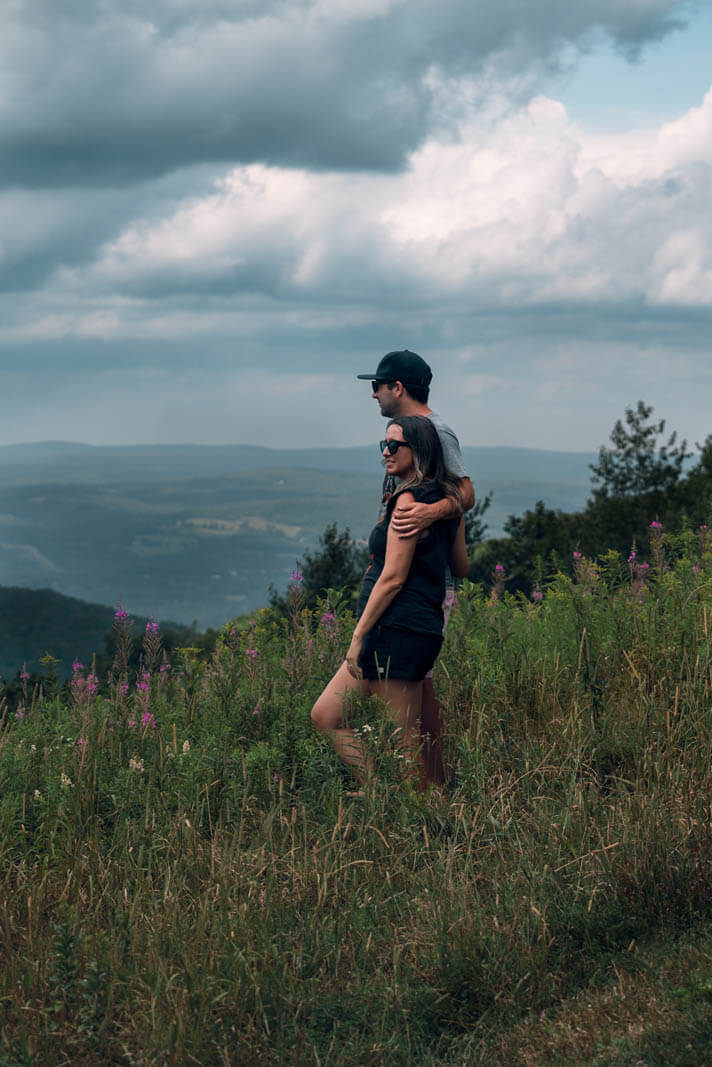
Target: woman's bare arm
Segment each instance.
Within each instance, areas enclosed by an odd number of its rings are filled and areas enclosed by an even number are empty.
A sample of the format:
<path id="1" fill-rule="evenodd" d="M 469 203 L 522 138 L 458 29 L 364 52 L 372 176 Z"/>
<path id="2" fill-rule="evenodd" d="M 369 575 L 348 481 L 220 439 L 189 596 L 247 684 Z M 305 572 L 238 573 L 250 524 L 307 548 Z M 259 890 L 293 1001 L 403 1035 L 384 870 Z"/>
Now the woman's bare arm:
<path id="1" fill-rule="evenodd" d="M 396 536 L 389 523 L 387 534 L 386 551 L 383 570 L 372 589 L 364 611 L 355 628 L 354 637 L 361 638 L 370 631 L 404 585 L 410 570 L 417 542 L 416 538 L 404 539 Z M 395 515 L 402 503 L 408 504 L 414 501 L 413 493 L 406 491 L 400 494 L 394 511 Z"/>
<path id="2" fill-rule="evenodd" d="M 403 539 L 398 537 L 389 524 L 387 534 L 386 551 L 383 570 L 373 587 L 363 612 L 356 625 L 345 659 L 350 673 L 357 678 L 363 677 L 358 664 L 365 636 L 378 621 L 405 583 L 410 569 L 415 551 L 417 538 Z M 413 501 L 413 495 L 408 491 L 398 495 Z M 395 510 L 396 512 L 401 501 L 399 500 Z"/>

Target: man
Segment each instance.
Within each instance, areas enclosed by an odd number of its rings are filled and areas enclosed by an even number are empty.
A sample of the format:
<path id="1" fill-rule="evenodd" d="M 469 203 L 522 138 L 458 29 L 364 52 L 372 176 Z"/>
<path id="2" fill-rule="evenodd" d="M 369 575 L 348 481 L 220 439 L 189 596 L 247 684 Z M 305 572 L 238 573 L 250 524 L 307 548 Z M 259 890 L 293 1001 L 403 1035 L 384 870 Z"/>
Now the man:
<path id="1" fill-rule="evenodd" d="M 382 415 L 387 418 L 414 415 L 430 417 L 442 444 L 446 468 L 458 480 L 463 512 L 474 506 L 474 491 L 464 465 L 458 440 L 454 432 L 428 405 L 429 391 L 432 375 L 430 367 L 420 356 L 408 350 L 389 352 L 381 359 L 375 373 L 357 375 L 358 379 L 372 381 L 373 396 L 378 402 Z M 421 718 L 422 752 L 426 775 L 429 780 L 441 784 L 444 779 L 442 755 L 442 719 L 440 706 L 435 696 L 431 674 L 423 682 Z M 434 522 L 457 515 L 460 510 L 452 499 L 444 499 L 432 504 L 414 502 L 401 507 L 391 521 L 392 529 L 401 537 L 416 537 Z M 387 475 L 384 479 L 381 504 L 382 512 L 396 485 Z M 450 580 L 443 605 L 445 625 L 454 599 L 454 589 Z"/>

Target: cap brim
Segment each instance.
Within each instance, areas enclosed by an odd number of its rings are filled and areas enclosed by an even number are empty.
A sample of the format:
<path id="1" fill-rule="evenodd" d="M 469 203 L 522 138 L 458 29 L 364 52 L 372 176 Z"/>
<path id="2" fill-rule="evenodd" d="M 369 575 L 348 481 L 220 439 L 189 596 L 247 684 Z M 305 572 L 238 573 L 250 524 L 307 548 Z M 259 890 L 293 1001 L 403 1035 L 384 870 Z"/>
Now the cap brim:
<path id="1" fill-rule="evenodd" d="M 364 380 L 373 380 L 377 379 L 377 375 L 375 372 L 371 374 L 362 374 L 356 375 L 357 379 Z"/>

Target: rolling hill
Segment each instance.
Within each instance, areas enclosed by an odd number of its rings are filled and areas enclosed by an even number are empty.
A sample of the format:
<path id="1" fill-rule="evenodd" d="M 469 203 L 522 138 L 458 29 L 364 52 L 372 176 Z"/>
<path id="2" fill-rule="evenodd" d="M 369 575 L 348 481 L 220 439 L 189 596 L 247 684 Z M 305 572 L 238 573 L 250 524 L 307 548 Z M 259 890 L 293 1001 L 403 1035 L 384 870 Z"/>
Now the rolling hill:
<path id="1" fill-rule="evenodd" d="M 282 589 L 305 548 L 314 546 L 328 522 L 349 528 L 356 539 L 366 538 L 376 514 L 381 471 L 376 448 L 280 450 L 251 446 L 93 446 L 58 442 L 0 447 L 0 585 L 45 588 L 93 603 L 116 604 L 119 598 L 133 613 L 211 627 L 265 604 L 270 583 Z M 550 506 L 574 511 L 582 506 L 588 494 L 590 454 L 495 448 L 465 448 L 463 452 L 478 493 L 495 492 L 487 520 L 492 535 L 500 532 L 507 514 L 519 513 L 542 498 Z"/>

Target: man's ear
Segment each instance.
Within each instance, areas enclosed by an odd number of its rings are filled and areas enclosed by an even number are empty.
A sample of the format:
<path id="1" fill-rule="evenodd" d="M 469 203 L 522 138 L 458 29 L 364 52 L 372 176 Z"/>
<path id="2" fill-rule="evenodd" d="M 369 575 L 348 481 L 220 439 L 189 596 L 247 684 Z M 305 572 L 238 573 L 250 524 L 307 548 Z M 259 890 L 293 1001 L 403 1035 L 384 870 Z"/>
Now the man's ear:
<path id="1" fill-rule="evenodd" d="M 402 382 L 398 381 L 394 381 L 390 387 L 393 395 L 397 398 L 401 398 L 405 392 L 405 388 Z"/>

